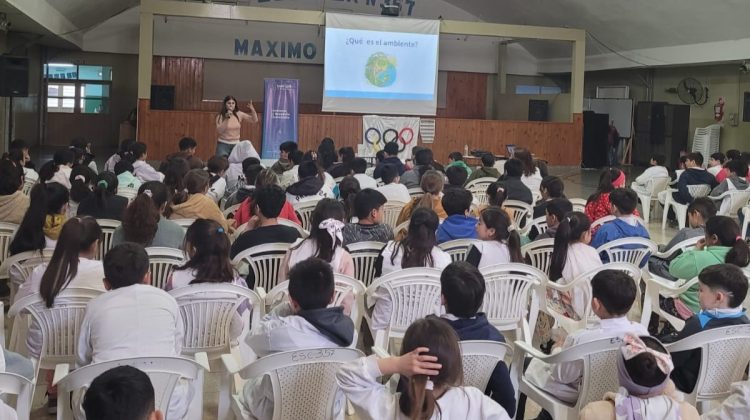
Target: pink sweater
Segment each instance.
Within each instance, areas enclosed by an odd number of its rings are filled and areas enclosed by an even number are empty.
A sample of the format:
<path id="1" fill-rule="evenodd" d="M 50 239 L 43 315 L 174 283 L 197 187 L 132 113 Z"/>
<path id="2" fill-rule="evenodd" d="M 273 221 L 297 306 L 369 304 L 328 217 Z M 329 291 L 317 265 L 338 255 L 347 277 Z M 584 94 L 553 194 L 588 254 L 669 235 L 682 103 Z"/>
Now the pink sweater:
<path id="1" fill-rule="evenodd" d="M 241 111 L 237 111 L 236 116 L 233 115 L 229 118 L 225 119 L 220 116 L 217 116 L 216 121 L 216 129 L 218 138 L 225 143 L 237 143 L 240 139 L 241 125 L 243 121 L 253 121 L 253 117 L 250 115 Z"/>

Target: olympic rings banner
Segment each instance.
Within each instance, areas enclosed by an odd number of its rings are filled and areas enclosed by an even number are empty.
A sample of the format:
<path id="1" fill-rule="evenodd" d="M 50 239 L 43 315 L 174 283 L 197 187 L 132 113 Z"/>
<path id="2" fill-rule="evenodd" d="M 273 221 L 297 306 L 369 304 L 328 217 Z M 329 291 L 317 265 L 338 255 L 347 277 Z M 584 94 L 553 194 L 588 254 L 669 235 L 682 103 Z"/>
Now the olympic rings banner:
<path id="1" fill-rule="evenodd" d="M 375 115 L 365 115 L 363 118 L 363 144 L 365 150 L 369 156 L 374 156 L 378 151 L 382 150 L 386 143 L 394 141 L 399 145 L 399 159 L 404 160 L 411 157 L 412 153 L 412 148 L 417 145 L 420 123 L 420 118 L 416 117 L 386 117 Z"/>

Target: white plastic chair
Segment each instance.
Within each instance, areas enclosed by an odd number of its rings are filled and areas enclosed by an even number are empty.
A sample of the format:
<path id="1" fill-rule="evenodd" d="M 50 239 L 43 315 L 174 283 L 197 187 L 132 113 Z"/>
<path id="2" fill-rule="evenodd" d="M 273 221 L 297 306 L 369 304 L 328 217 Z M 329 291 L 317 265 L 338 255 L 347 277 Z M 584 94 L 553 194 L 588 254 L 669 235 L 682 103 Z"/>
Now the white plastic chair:
<path id="1" fill-rule="evenodd" d="M 234 213 L 238 210 L 241 205 L 241 202 L 237 204 L 233 205 L 223 210 L 222 211 L 223 214 L 225 218 L 229 219 L 231 215 L 231 219 L 232 218 L 234 217 Z"/>
<path id="2" fill-rule="evenodd" d="M 415 187 L 413 188 L 409 188 L 408 190 L 409 196 L 413 198 L 420 197 L 424 194 L 424 191 L 420 188 L 422 187 Z"/>
<path id="3" fill-rule="evenodd" d="M 478 241 L 474 239 L 457 239 L 438 244 L 438 247 L 450 255 L 452 262 L 461 261 L 465 261 L 469 251 L 472 245 Z"/>
<path id="4" fill-rule="evenodd" d="M 617 218 L 613 215 L 607 215 L 596 220 L 591 223 L 591 229 L 593 230 L 608 222 L 615 220 Z"/>
<path id="5" fill-rule="evenodd" d="M 679 252 L 684 252 L 691 249 L 694 249 L 698 241 L 702 240 L 704 236 L 697 236 L 695 237 L 686 239 L 674 245 L 672 248 L 664 250 L 663 252 L 658 251 L 653 253 L 653 256 L 664 259 L 670 259 L 674 257 Z"/>
<path id="6" fill-rule="evenodd" d="M 532 266 L 540 270 L 548 275 L 551 262 L 551 257 L 554 246 L 554 238 L 548 238 L 546 239 L 541 239 L 533 241 L 525 245 L 521 248 L 521 252 L 524 257 L 530 264 Z"/>
<path id="7" fill-rule="evenodd" d="M 186 232 L 189 227 L 194 223 L 196 219 L 170 219 L 174 222 L 183 228 L 184 231 Z"/>
<path id="8" fill-rule="evenodd" d="M 309 232 L 311 229 L 311 219 L 312 213 L 318 202 L 316 199 L 312 201 L 305 201 L 294 205 L 294 210 L 302 224 L 303 229 Z"/>
<path id="9" fill-rule="evenodd" d="M 40 265 L 49 262 L 54 251 L 51 247 L 40 251 L 26 251 L 6 258 L 0 266 L 0 279 L 9 279 L 10 297 L 10 302 L 14 302 L 16 294 L 20 285 L 24 283 L 28 278 L 33 270 Z"/>
<path id="10" fill-rule="evenodd" d="M 678 221 L 678 228 L 680 229 L 686 226 L 687 210 L 689 204 L 681 204 L 675 201 L 672 193 L 678 191 L 675 189 L 668 189 L 667 192 L 663 211 L 662 222 L 662 230 L 666 229 L 669 208 L 672 207 Z M 710 186 L 705 184 L 701 184 L 697 185 L 688 185 L 687 187 L 690 194 L 693 198 L 703 197 L 708 195 L 711 190 Z"/>
<path id="11" fill-rule="evenodd" d="M 546 220 L 546 216 L 542 216 L 531 220 L 531 222 L 526 225 L 519 233 L 523 235 L 528 235 L 532 228 L 535 227 L 538 234 L 544 233 L 548 228 L 547 222 Z"/>
<path id="12" fill-rule="evenodd" d="M 301 238 L 305 239 L 309 236 L 309 232 L 303 228 L 303 227 L 296 223 L 287 219 L 279 218 L 278 217 L 277 221 L 279 225 L 281 225 L 291 227 L 297 230 Z"/>
<path id="13" fill-rule="evenodd" d="M 24 178 L 24 184 L 22 188 L 22 193 L 28 196 L 30 193 L 30 191 L 33 187 L 39 181 L 37 180 L 31 180 L 33 179 Z"/>
<path id="14" fill-rule="evenodd" d="M 505 200 L 502 207 L 507 211 L 515 225 L 519 230 L 523 229 L 531 222 L 531 218 L 533 214 L 533 210 L 532 206 L 524 202 L 513 200 Z"/>
<path id="15" fill-rule="evenodd" d="M 9 256 L 9 247 L 17 230 L 18 230 L 19 225 L 11 223 L 0 222 L 0 264 Z"/>
<path id="16" fill-rule="evenodd" d="M 261 287 L 265 290 L 271 290 L 277 284 L 279 274 L 280 266 L 285 256 L 291 245 L 287 243 L 270 243 L 252 247 L 241 252 L 232 260 L 232 264 L 238 272 L 244 276 L 251 271 L 253 272 L 255 284 L 254 289 Z"/>
<path id="17" fill-rule="evenodd" d="M 658 251 L 658 246 L 652 241 L 648 239 L 637 237 L 630 237 L 616 240 L 606 243 L 597 249 L 597 253 L 606 255 L 609 262 L 623 262 L 635 265 L 640 267 L 646 264 L 648 256 Z"/>
<path id="18" fill-rule="evenodd" d="M 102 230 L 102 237 L 99 244 L 95 258 L 97 260 L 102 260 L 106 254 L 112 247 L 112 239 L 115 229 L 121 225 L 121 221 L 108 219 L 97 219 L 96 221 Z"/>
<path id="19" fill-rule="evenodd" d="M 408 233 L 408 229 L 410 221 L 411 220 L 408 220 L 403 222 L 394 228 L 393 233 L 394 231 L 394 236 L 397 237 L 402 231 L 404 234 Z"/>
<path id="20" fill-rule="evenodd" d="M 116 195 L 123 197 L 127 199 L 129 203 L 133 201 L 136 197 L 138 193 L 138 189 L 124 186 L 118 186 L 117 190 Z"/>
<path id="21" fill-rule="evenodd" d="M 203 415 L 203 393 L 204 371 L 210 370 L 205 355 L 196 355 L 195 360 L 179 357 L 140 357 L 116 360 L 88 365 L 70 372 L 67 364 L 58 365 L 55 370 L 53 383 L 58 386 L 57 419 L 62 420 L 72 419 L 71 402 L 76 400 L 72 395 L 78 390 L 88 389 L 92 381 L 105 372 L 119 366 L 131 366 L 140 370 L 147 374 L 154 388 L 155 408 L 166 414 L 172 394 L 180 379 L 188 380 L 195 393 L 188 409 L 186 419 L 193 420 L 200 420 Z"/>
<path id="22" fill-rule="evenodd" d="M 578 198 L 570 198 L 569 201 L 570 201 L 572 205 L 573 211 L 582 212 L 584 212 L 587 201 L 586 199 Z"/>
<path id="23" fill-rule="evenodd" d="M 86 307 L 90 300 L 100 295 L 103 291 L 83 288 L 69 288 L 62 289 L 55 299 L 55 305 L 51 308 L 47 308 L 43 298 L 37 293 L 20 299 L 12 305 L 9 311 L 9 316 L 16 316 L 27 313 L 38 323 L 41 332 L 42 342 L 37 369 L 54 369 L 59 364 L 67 364 L 72 366 L 75 362 L 78 338 Z"/>
<path id="24" fill-rule="evenodd" d="M 459 342 L 461 352 L 463 372 L 463 385 L 475 387 L 481 390 L 485 390 L 493 372 L 496 366 L 499 362 L 503 362 L 508 358 L 512 358 L 513 352 L 511 345 L 504 343 L 494 341 L 482 340 L 468 340 Z"/>
<path id="25" fill-rule="evenodd" d="M 579 344 L 552 355 L 546 355 L 535 349 L 529 344 L 520 340 L 515 342 L 515 351 L 513 361 L 513 366 L 523 366 L 524 358 L 527 354 L 548 364 L 557 364 L 568 362 L 580 361 L 583 365 L 581 382 L 579 386 L 579 396 L 577 402 L 572 405 L 558 399 L 552 394 L 528 381 L 521 373 L 522 369 L 517 369 L 515 377 L 518 383 L 517 391 L 524 394 L 542 408 L 550 413 L 552 418 L 558 420 L 571 420 L 578 419 L 581 409 L 590 402 L 599 401 L 606 392 L 617 392 L 619 385 L 617 370 L 617 358 L 622 357 L 620 348 L 622 344 L 622 338 L 610 338 Z"/>
<path id="26" fill-rule="evenodd" d="M 514 331 L 516 339 L 522 339 L 530 343 L 532 338 L 531 328 L 535 327 L 539 310 L 541 285 L 546 281 L 547 275 L 540 270 L 522 263 L 506 263 L 486 267 L 480 270 L 485 280 L 486 290 L 481 311 L 485 313 L 489 322 L 500 331 Z"/>
<path id="27" fill-rule="evenodd" d="M 384 204 L 383 224 L 387 225 L 393 228 L 397 226 L 397 221 L 401 211 L 406 205 L 407 203 L 399 201 L 393 200 L 394 201 L 389 201 Z"/>
<path id="28" fill-rule="evenodd" d="M 750 205 L 743 208 L 742 207 L 743 221 L 741 235 L 744 239 L 746 239 L 750 238 L 750 235 L 748 235 L 748 227 L 750 227 Z"/>
<path id="29" fill-rule="evenodd" d="M 472 193 L 473 197 L 477 200 L 480 206 L 488 204 L 489 200 L 486 192 L 489 185 L 495 182 L 497 182 L 497 178 L 487 177 L 481 177 L 473 180 L 466 184 L 464 188 Z"/>
<path id="30" fill-rule="evenodd" d="M 698 285 L 698 279 L 697 277 L 687 281 L 683 279 L 675 281 L 674 282 L 652 274 L 644 280 L 646 285 L 642 311 L 641 323 L 647 326 L 652 312 L 666 320 L 678 330 L 681 330 L 685 324 L 684 320 L 669 313 L 661 308 L 659 301 L 660 296 L 670 298 L 675 298 L 686 292 L 692 287 Z"/>
<path id="31" fill-rule="evenodd" d="M 637 191 L 638 198 L 642 205 L 643 217 L 646 222 L 650 222 L 650 210 L 653 203 L 658 201 L 657 197 L 659 192 L 661 192 L 667 189 L 671 180 L 671 177 L 655 177 L 648 180 L 646 184 L 646 188 L 647 195 Z"/>
<path id="32" fill-rule="evenodd" d="M 219 395 L 219 420 L 230 419 L 232 414 L 239 419 L 245 419 L 251 417 L 241 402 L 243 390 L 235 383 L 235 375 L 244 380 L 259 378 L 267 376 L 271 383 L 273 391 L 274 409 L 272 420 L 293 419 L 322 419 L 333 418 L 333 412 L 339 390 L 335 376 L 341 364 L 352 361 L 364 356 L 360 350 L 345 348 L 319 348 L 277 353 L 259 359 L 241 368 L 235 358 L 229 354 L 222 355 L 222 360 L 228 374 L 222 378 Z M 346 408 L 342 400 L 341 411 Z"/>
<path id="33" fill-rule="evenodd" d="M 388 352 L 390 341 L 395 338 L 402 338 L 406 330 L 413 321 L 429 314 L 441 314 L 441 291 L 440 278 L 441 270 L 430 268 L 409 268 L 390 273 L 375 280 L 367 289 L 365 295 L 366 308 L 376 305 L 372 295 L 377 291 L 389 297 L 392 305 L 391 315 L 388 326 L 383 329 L 373 330 L 370 317 L 366 314 L 367 321 L 374 339 L 374 345 Z"/>
<path id="34" fill-rule="evenodd" d="M 375 276 L 375 261 L 386 244 L 385 243 L 370 241 L 366 241 L 348 244 L 346 248 L 351 256 L 354 264 L 355 277 L 362 282 L 365 286 L 369 286 L 372 282 Z"/>
<path id="35" fill-rule="evenodd" d="M 701 359 L 700 368 L 696 384 L 692 392 L 684 395 L 685 401 L 698 407 L 701 412 L 707 402 L 720 401 L 729 396 L 732 383 L 742 380 L 750 362 L 750 325 L 732 326 L 705 330 L 665 346 L 670 353 L 697 349 L 701 349 Z"/>
<path id="36" fill-rule="evenodd" d="M 19 375 L 5 372 L 0 373 L 0 394 L 12 395 L 16 395 L 16 403 L 14 408 L 17 414 L 18 420 L 29 420 L 32 406 L 33 393 L 35 385 L 35 382 Z"/>
<path id="37" fill-rule="evenodd" d="M 221 355 L 230 351 L 230 325 L 233 317 L 239 307 L 248 301 L 252 308 L 251 317 L 251 326 L 257 327 L 265 311 L 263 301 L 257 293 L 244 287 L 225 283 L 199 283 L 171 290 L 169 294 L 177 300 L 184 326 L 184 335 L 182 347 L 182 355 L 194 355 L 198 353 L 205 353 L 209 360 L 219 359 Z"/>
<path id="38" fill-rule="evenodd" d="M 170 276 L 174 267 L 183 265 L 188 260 L 182 250 L 164 247 L 149 247 L 145 249 L 149 257 L 149 269 L 151 277 L 151 285 L 158 288 L 165 290 Z"/>
<path id="39" fill-rule="evenodd" d="M 716 197 L 708 196 L 711 200 L 717 201 L 717 209 L 718 207 L 717 215 L 729 216 L 730 217 L 735 217 L 739 210 L 744 207 L 747 206 L 750 199 L 750 189 L 744 190 L 730 190 L 723 193 Z"/>

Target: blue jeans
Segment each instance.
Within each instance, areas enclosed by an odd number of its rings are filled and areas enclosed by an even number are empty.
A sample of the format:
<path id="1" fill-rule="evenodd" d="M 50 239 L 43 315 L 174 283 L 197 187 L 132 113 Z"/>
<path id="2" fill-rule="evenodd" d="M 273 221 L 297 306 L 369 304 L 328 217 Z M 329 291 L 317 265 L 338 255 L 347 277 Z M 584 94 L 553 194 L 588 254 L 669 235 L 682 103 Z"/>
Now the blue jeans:
<path id="1" fill-rule="evenodd" d="M 236 144 L 230 144 L 219 142 L 217 142 L 216 152 L 215 155 L 217 156 L 221 156 L 228 157 L 231 153 Z"/>

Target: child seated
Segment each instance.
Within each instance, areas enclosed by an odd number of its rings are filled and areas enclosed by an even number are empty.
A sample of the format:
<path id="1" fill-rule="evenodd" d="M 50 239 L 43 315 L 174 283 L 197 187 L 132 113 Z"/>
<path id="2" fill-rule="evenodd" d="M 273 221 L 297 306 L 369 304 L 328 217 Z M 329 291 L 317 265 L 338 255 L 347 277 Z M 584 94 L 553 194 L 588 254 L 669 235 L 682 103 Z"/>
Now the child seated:
<path id="1" fill-rule="evenodd" d="M 368 165 L 366 160 L 362 158 L 355 158 L 351 163 L 351 168 L 354 173 L 353 176 L 358 180 L 361 189 L 369 188 L 373 189 L 377 188 L 377 183 L 374 178 L 365 174 L 366 170 L 367 172 Z"/>
<path id="2" fill-rule="evenodd" d="M 696 408 L 674 395 L 674 387 L 668 377 L 674 366 L 669 353 L 659 341 L 652 337 L 646 336 L 641 337 L 628 333 L 624 338 L 621 357 L 617 358 L 620 388 L 618 392 L 607 392 L 604 397 L 604 401 L 592 402 L 585 406 L 580 414 L 580 420 L 590 420 L 618 418 L 627 419 L 700 419 Z"/>
<path id="3" fill-rule="evenodd" d="M 152 181 L 164 181 L 165 175 L 152 167 L 146 160 L 148 157 L 146 144 L 141 142 L 136 142 L 131 148 L 133 162 L 134 174 L 137 177 L 143 182 Z"/>
<path id="4" fill-rule="evenodd" d="M 637 195 L 633 190 L 625 188 L 618 188 L 609 195 L 609 199 L 611 204 L 611 212 L 617 219 L 603 224 L 593 237 L 590 245 L 596 249 L 605 244 L 618 239 L 637 237 L 649 239 L 649 235 L 648 231 L 634 214 L 638 200 Z"/>
<path id="5" fill-rule="evenodd" d="M 109 157 L 105 162 L 103 170 L 106 171 L 115 171 L 115 165 L 119 162 L 124 160 L 128 161 L 132 161 L 132 147 L 135 143 L 135 141 L 131 139 L 125 139 L 121 141 L 117 152 Z"/>
<path id="6" fill-rule="evenodd" d="M 225 194 L 228 196 L 236 192 L 240 187 L 246 183 L 245 178 L 243 174 L 250 165 L 260 165 L 260 158 L 251 142 L 247 140 L 243 140 L 238 143 L 231 152 L 228 157 L 229 167 L 226 172 L 227 189 Z M 252 184 L 252 180 L 246 182 Z"/>
<path id="7" fill-rule="evenodd" d="M 104 258 L 104 286 L 109 291 L 89 301 L 80 329 L 77 350 L 76 366 L 80 367 L 96 363 L 134 357 L 179 357 L 183 344 L 184 328 L 181 314 L 175 299 L 163 290 L 150 285 L 149 260 L 145 248 L 133 243 L 125 243 L 112 248 Z M 178 383 L 171 398 L 167 418 L 184 418 L 193 395 L 188 383 Z"/>
<path id="8" fill-rule="evenodd" d="M 171 211 L 170 219 L 197 219 L 201 218 L 213 220 L 220 224 L 224 231 L 229 232 L 229 224 L 221 211 L 215 202 L 206 195 L 209 185 L 209 176 L 207 172 L 201 169 L 193 169 L 188 172 L 184 179 L 185 191 L 178 192 L 173 199 Z"/>
<path id="9" fill-rule="evenodd" d="M 476 232 L 479 240 L 471 245 L 467 254 L 466 262 L 480 269 L 494 265 L 512 262 L 524 262 L 521 253 L 520 237 L 507 213 L 499 207 L 491 206 L 484 209 L 480 214 L 479 220 L 476 224 Z"/>
<path id="10" fill-rule="evenodd" d="M 466 181 L 467 184 L 475 179 L 482 178 L 491 178 L 498 179 L 500 175 L 499 171 L 494 167 L 495 163 L 495 156 L 490 153 L 484 153 L 481 157 L 481 162 L 482 166 L 473 171 Z"/>
<path id="11" fill-rule="evenodd" d="M 209 185 L 210 185 L 207 195 L 217 203 L 224 197 L 226 190 L 226 180 L 224 177 L 226 171 L 229 165 L 227 158 L 220 156 L 214 156 L 208 159 L 206 167 L 210 177 Z"/>
<path id="12" fill-rule="evenodd" d="M 291 169 L 295 164 L 290 158 L 291 153 L 298 150 L 298 146 L 296 142 L 290 141 L 285 141 L 279 145 L 279 150 L 280 152 L 278 161 L 273 164 L 271 168 L 277 175 L 281 175 L 285 172 Z"/>
<path id="13" fill-rule="evenodd" d="M 445 166 L 446 173 L 449 168 L 454 167 L 459 167 L 463 168 L 467 175 L 467 177 L 472 173 L 472 169 L 465 163 L 463 159 L 463 155 L 459 152 L 451 152 L 448 157 L 448 165 Z"/>
<path id="14" fill-rule="evenodd" d="M 349 347 L 354 339 L 354 323 L 345 313 L 343 306 L 327 307 L 334 302 L 335 285 L 333 271 L 328 263 L 318 258 L 310 258 L 296 264 L 289 272 L 288 302 L 277 307 L 264 317 L 252 334 L 246 337 L 246 343 L 260 358 L 274 353 L 287 351 L 326 347 Z M 248 411 L 257 419 L 271 419 L 273 415 L 273 391 L 269 378 L 265 376 L 261 379 L 255 379 L 246 383 L 243 390 L 243 403 Z M 344 399 L 338 397 L 336 407 L 330 418 L 336 418 L 344 406 Z"/>
<path id="15" fill-rule="evenodd" d="M 709 195 L 712 197 L 717 197 L 728 191 L 742 190 L 746 190 L 750 185 L 745 177 L 748 171 L 748 163 L 741 159 L 733 160 L 727 163 L 726 167 L 729 173 L 726 179 L 724 180 L 711 191 Z M 719 211 L 719 214 L 726 214 L 731 210 L 732 204 L 732 200 L 728 198 L 724 198 L 721 203 Z"/>
<path id="16" fill-rule="evenodd" d="M 533 196 L 531 191 L 522 180 L 523 172 L 523 164 L 519 159 L 511 158 L 505 163 L 505 173 L 501 179 L 500 184 L 505 191 L 506 198 L 509 200 L 521 201 L 528 204 L 533 204 Z"/>
<path id="17" fill-rule="evenodd" d="M 533 217 L 534 219 L 545 216 L 545 210 L 548 203 L 552 200 L 558 198 L 566 198 L 564 194 L 564 183 L 562 179 L 556 176 L 546 176 L 541 182 L 539 190 L 542 198 L 539 202 L 537 202 L 533 210 Z"/>
<path id="18" fill-rule="evenodd" d="M 599 184 L 594 194 L 588 197 L 585 209 L 585 213 L 592 222 L 612 214 L 612 209 L 611 202 L 609 198 L 610 194 L 615 190 L 620 188 L 624 188 L 626 179 L 624 173 L 618 169 L 608 168 L 601 173 L 599 180 Z M 634 212 L 637 217 L 637 210 Z"/>
<path id="19" fill-rule="evenodd" d="M 554 238 L 561 221 L 562 221 L 566 214 L 572 212 L 573 208 L 571 202 L 564 198 L 555 198 L 548 201 L 545 207 L 545 220 L 547 224 L 547 230 L 533 238 L 536 240 Z"/>
<path id="20" fill-rule="evenodd" d="M 117 177 L 118 181 L 118 186 L 121 187 L 132 188 L 137 190 L 142 184 L 141 180 L 133 174 L 134 170 L 132 163 L 126 160 L 121 160 L 115 164 L 114 171 Z"/>
<path id="21" fill-rule="evenodd" d="M 318 201 L 324 198 L 333 198 L 334 196 L 332 189 L 325 185 L 325 177 L 319 169 L 316 163 L 312 161 L 303 161 L 300 165 L 298 172 L 299 176 L 299 180 L 287 188 L 287 199 L 292 205 L 312 201 Z"/>
<path id="22" fill-rule="evenodd" d="M 381 175 L 381 179 L 384 185 L 375 189 L 380 192 L 386 197 L 387 201 L 395 201 L 407 203 L 411 200 L 407 187 L 404 185 L 399 183 L 400 179 L 396 166 L 389 164 L 387 164 L 382 166 Z"/>
<path id="23" fill-rule="evenodd" d="M 448 166 L 446 168 L 445 175 L 447 182 L 444 187 L 444 192 L 455 189 L 459 189 L 463 190 L 463 187 L 466 182 L 468 175 L 464 167 L 462 166 Z"/>
<path id="24" fill-rule="evenodd" d="M 750 381 L 746 380 L 732 384 L 730 395 L 717 407 L 701 416 L 701 420 L 714 420 L 737 419 L 747 418 L 750 414 Z"/>
<path id="25" fill-rule="evenodd" d="M 731 264 L 718 264 L 703 269 L 699 275 L 699 299 L 701 311 L 696 315 L 687 320 L 684 327 L 680 332 L 664 338 L 664 342 L 675 342 L 702 331 L 709 329 L 738 325 L 750 324 L 750 320 L 746 315 L 742 305 L 748 290 L 748 280 L 740 268 Z M 685 351 L 672 353 L 675 370 L 670 375 L 677 389 L 686 393 L 691 393 L 696 384 L 701 364 L 701 349 Z"/>
<path id="26" fill-rule="evenodd" d="M 103 373 L 93 380 L 86 391 L 83 403 L 83 407 L 87 419 L 92 420 L 115 419 L 122 420 L 126 419 L 141 420 L 163 420 L 165 415 L 155 408 L 155 391 L 148 375 L 133 366 L 122 365 L 111 369 Z"/>
<path id="27" fill-rule="evenodd" d="M 248 198 L 251 197 L 253 192 L 256 187 L 256 181 L 263 169 L 262 165 L 248 161 L 248 164 L 243 163 L 242 167 L 243 171 L 242 175 L 243 179 L 242 183 L 236 183 L 237 189 L 231 193 L 225 189 L 225 195 L 228 194 L 227 199 L 224 205 L 227 208 L 241 203 Z"/>
<path id="28" fill-rule="evenodd" d="M 664 165 L 665 161 L 665 156 L 660 154 L 653 154 L 650 160 L 650 166 L 639 176 L 631 184 L 631 188 L 639 194 L 648 195 L 652 194 L 647 188 L 650 180 L 657 177 L 669 177 L 669 173 L 667 169 Z"/>
<path id="29" fill-rule="evenodd" d="M 177 157 L 185 159 L 188 163 L 191 169 L 204 169 L 204 162 L 197 156 L 195 154 L 197 147 L 197 141 L 190 137 L 184 137 L 179 140 L 178 145 L 179 151 L 166 156 L 165 161 L 160 166 L 159 170 L 163 173 L 169 161 Z"/>
<path id="30" fill-rule="evenodd" d="M 477 220 L 469 215 L 473 197 L 469 191 L 462 188 L 453 188 L 446 191 L 441 200 L 442 206 L 448 216 L 440 225 L 437 230 L 437 237 L 438 243 L 459 239 L 475 239 L 477 236 Z"/>
<path id="31" fill-rule="evenodd" d="M 393 230 L 391 226 L 383 224 L 384 208 L 386 201 L 386 197 L 376 190 L 367 187 L 354 195 L 353 204 L 354 216 L 359 220 L 355 223 L 347 223 L 342 230 L 343 242 L 345 246 L 352 243 L 370 241 L 386 243 L 394 238 Z"/>
<path id="32" fill-rule="evenodd" d="M 411 323 L 405 333 L 399 357 L 378 358 L 374 355 L 344 364 L 336 375 L 338 384 L 354 407 L 358 417 L 364 419 L 468 419 L 505 420 L 510 418 L 504 409 L 476 388 L 461 386 L 463 374 L 461 354 L 457 335 L 444 320 L 429 316 Z M 394 394 L 384 385 L 378 381 L 378 377 L 398 374 L 407 381 L 406 392 Z"/>
<path id="33" fill-rule="evenodd" d="M 691 238 L 702 237 L 706 234 L 704 228 L 707 220 L 716 215 L 716 208 L 713 201 L 706 197 L 698 197 L 688 206 L 687 213 L 689 226 L 680 230 L 666 245 L 659 245 L 659 251 L 664 252 L 671 249 L 681 242 Z M 677 255 L 675 255 L 668 259 L 665 259 L 654 256 L 649 257 L 648 270 L 651 273 L 670 280 L 678 280 L 669 273 L 669 265 Z"/>
<path id="34" fill-rule="evenodd" d="M 636 298 L 636 284 L 630 276 L 623 272 L 615 270 L 602 270 L 591 279 L 591 306 L 593 313 L 599 317 L 600 321 L 596 324 L 570 334 L 565 337 L 564 342 L 557 341 L 552 349 L 564 350 L 576 345 L 613 337 L 621 338 L 627 333 L 632 333 L 638 335 L 648 335 L 646 328 L 640 324 L 629 321 L 626 315 L 630 310 Z M 578 397 L 580 381 L 583 373 L 583 365 L 581 361 L 566 362 L 552 365 L 547 364 L 537 359 L 532 359 L 529 364 L 524 375 L 534 385 L 541 388 L 563 401 L 574 404 Z M 519 404 L 519 410 L 523 408 Z M 598 374 L 593 372 L 589 374 Z"/>
<path id="35" fill-rule="evenodd" d="M 717 152 L 712 154 L 709 156 L 707 171 L 711 174 L 715 176 L 722 170 L 726 159 L 726 157 L 722 152 Z"/>
<path id="36" fill-rule="evenodd" d="M 441 300 L 447 312 L 441 317 L 446 320 L 456 332 L 460 340 L 485 340 L 505 342 L 503 335 L 493 326 L 489 323 L 485 314 L 480 311 L 485 293 L 485 280 L 477 268 L 465 262 L 454 262 L 447 266 L 441 274 Z M 514 389 L 509 375 L 508 366 L 501 360 L 495 367 L 484 392 L 504 408 L 511 417 L 515 414 L 516 405 Z"/>

